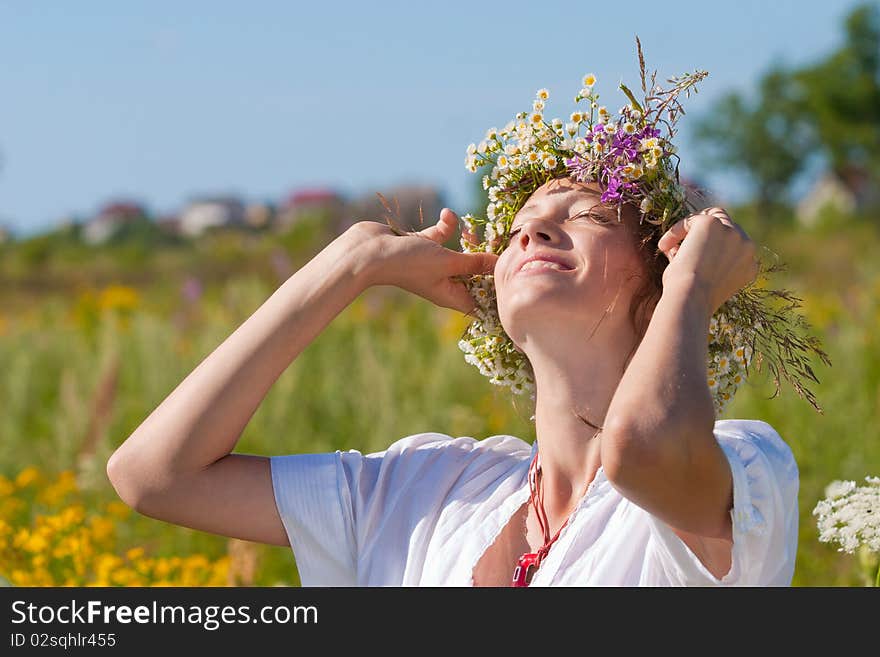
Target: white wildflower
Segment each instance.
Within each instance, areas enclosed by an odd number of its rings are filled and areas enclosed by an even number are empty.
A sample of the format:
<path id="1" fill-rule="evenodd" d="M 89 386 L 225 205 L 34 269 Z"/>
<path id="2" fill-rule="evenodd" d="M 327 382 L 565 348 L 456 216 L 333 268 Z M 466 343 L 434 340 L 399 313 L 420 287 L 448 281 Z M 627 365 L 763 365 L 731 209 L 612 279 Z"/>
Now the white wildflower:
<path id="1" fill-rule="evenodd" d="M 835 480 L 826 486 L 824 493 L 826 498 L 833 499 L 844 497 L 857 488 L 855 481 Z"/>
<path id="2" fill-rule="evenodd" d="M 880 552 L 880 486 L 875 483 L 876 478 L 866 477 L 868 485 L 857 487 L 854 481 L 833 481 L 825 488 L 826 499 L 820 501 L 813 510 L 813 515 L 818 516 L 819 540 L 823 542 L 835 542 L 840 545 L 839 550 L 851 553 L 860 546 L 866 546 L 870 551 Z"/>

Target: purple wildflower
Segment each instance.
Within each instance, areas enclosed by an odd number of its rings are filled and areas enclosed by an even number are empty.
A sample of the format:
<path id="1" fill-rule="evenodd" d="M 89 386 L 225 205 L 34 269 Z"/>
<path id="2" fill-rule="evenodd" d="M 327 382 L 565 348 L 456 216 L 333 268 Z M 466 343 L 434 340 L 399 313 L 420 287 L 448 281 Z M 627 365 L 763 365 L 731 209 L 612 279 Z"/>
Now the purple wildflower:
<path id="1" fill-rule="evenodd" d="M 198 302 L 202 295 L 203 291 L 203 286 L 200 280 L 196 277 L 192 276 L 188 276 L 185 280 L 181 287 L 181 294 L 184 300 L 190 304 Z"/>
<path id="2" fill-rule="evenodd" d="M 619 200 L 621 195 L 620 190 L 621 183 L 620 179 L 612 175 L 609 179 L 606 189 L 603 192 L 600 198 L 601 202 L 605 203 Z"/>

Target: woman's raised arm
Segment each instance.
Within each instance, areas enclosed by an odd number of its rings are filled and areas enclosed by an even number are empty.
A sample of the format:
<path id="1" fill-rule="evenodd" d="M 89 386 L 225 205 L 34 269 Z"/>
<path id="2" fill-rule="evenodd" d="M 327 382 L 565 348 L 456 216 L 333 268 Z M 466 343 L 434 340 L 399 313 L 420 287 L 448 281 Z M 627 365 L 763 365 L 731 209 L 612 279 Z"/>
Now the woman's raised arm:
<path id="1" fill-rule="evenodd" d="M 274 501 L 269 457 L 232 453 L 245 427 L 277 378 L 324 328 L 364 290 L 372 285 L 397 285 L 443 306 L 467 312 L 474 306 L 463 284 L 450 278 L 456 275 L 491 271 L 496 256 L 489 254 L 464 254 L 441 246 L 455 233 L 456 217 L 446 209 L 437 225 L 409 235 L 395 235 L 387 225 L 366 221 L 358 222 L 335 239 L 277 289 L 240 327 L 203 360 L 114 452 L 107 463 L 107 475 L 122 500 L 142 514 L 165 521 L 221 535 L 277 545 L 290 544 Z"/>

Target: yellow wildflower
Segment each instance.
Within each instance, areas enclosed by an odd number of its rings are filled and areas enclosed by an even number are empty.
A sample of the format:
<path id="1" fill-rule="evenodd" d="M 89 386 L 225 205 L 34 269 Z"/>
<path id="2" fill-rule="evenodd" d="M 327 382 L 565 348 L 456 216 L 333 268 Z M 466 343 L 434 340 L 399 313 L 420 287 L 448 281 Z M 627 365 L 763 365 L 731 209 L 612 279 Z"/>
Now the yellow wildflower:
<path id="1" fill-rule="evenodd" d="M 127 560 L 134 561 L 144 556 L 145 550 L 141 547 L 136 547 L 130 549 L 126 551 L 125 555 Z"/>
<path id="2" fill-rule="evenodd" d="M 9 479 L 2 475 L 0 475 L 0 497 L 10 495 L 14 492 L 15 488 L 13 483 Z"/>
<path id="3" fill-rule="evenodd" d="M 27 487 L 41 479 L 41 475 L 38 469 L 33 466 L 29 466 L 21 471 L 15 479 L 15 483 L 18 488 L 22 489 Z"/>

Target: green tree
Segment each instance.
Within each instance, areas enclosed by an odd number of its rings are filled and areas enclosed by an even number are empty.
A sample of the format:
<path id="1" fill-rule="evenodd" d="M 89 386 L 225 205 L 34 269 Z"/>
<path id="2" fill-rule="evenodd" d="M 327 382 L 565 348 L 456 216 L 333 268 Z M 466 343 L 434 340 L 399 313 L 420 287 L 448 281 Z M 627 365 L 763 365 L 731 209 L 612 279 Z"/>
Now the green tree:
<path id="1" fill-rule="evenodd" d="M 851 176 L 854 171 L 880 181 L 880 26 L 880 10 L 872 3 L 855 7 L 845 20 L 845 40 L 842 47 L 816 63 L 800 69 L 773 68 L 762 77 L 753 99 L 748 100 L 738 93 L 729 93 L 715 103 L 708 113 L 695 122 L 695 135 L 705 167 L 738 171 L 749 180 L 759 212 L 766 212 L 786 200 L 791 184 L 814 157 L 822 159 L 844 184 L 856 186 L 863 176 Z"/>
<path id="2" fill-rule="evenodd" d="M 847 185 L 852 179 L 847 174 L 854 170 L 869 172 L 875 180 L 880 179 L 880 8 L 868 4 L 857 7 L 845 20 L 846 39 L 842 48 L 823 61 L 794 73 L 794 77 L 803 88 L 805 114 L 827 159 L 829 168 Z"/>
<path id="3" fill-rule="evenodd" d="M 807 156 L 816 145 L 810 129 L 803 116 L 800 90 L 794 79 L 786 71 L 778 69 L 768 72 L 761 81 L 756 100 L 749 101 L 735 93 L 729 93 L 718 101 L 708 115 L 696 123 L 696 140 L 704 147 L 703 156 L 705 165 L 710 168 L 739 170 L 750 182 L 759 208 L 765 211 L 771 210 L 784 201 L 789 184 L 803 169 Z"/>

